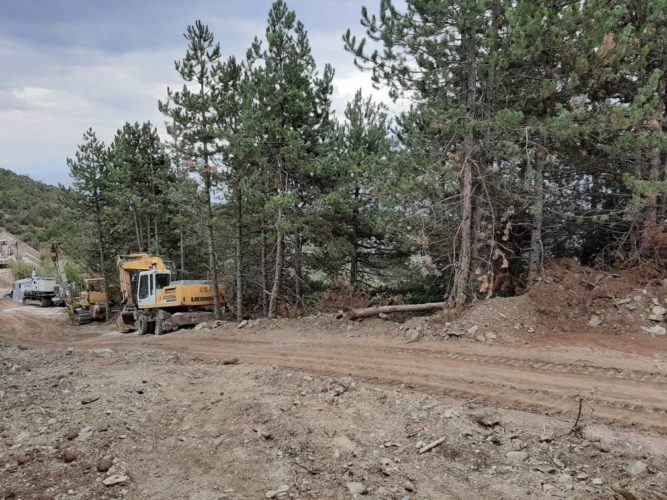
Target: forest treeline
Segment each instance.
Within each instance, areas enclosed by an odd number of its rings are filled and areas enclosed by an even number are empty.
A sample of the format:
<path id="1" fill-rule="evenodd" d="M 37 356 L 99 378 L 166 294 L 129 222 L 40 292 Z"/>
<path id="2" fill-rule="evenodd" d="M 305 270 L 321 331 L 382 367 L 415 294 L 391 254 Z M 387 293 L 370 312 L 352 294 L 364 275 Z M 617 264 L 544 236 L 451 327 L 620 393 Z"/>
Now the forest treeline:
<path id="1" fill-rule="evenodd" d="M 213 279 L 228 291 L 229 302 L 239 318 L 251 313 L 274 316 L 318 304 L 327 290 L 363 297 L 398 295 L 405 302 L 447 298 L 454 306 L 476 298 L 521 293 L 537 279 L 547 259 L 571 255 L 584 263 L 619 264 L 650 256 L 660 247 L 667 200 L 666 140 L 664 118 L 667 95 L 667 0 L 408 0 L 397 4 L 384 0 L 361 13 L 362 32 L 348 31 L 340 40 L 361 71 L 369 71 L 377 88 L 385 88 L 408 109 L 394 117 L 385 106 L 359 91 L 339 118 L 331 110 L 334 68 L 315 64 L 306 28 L 282 0 L 276 0 L 270 10 L 265 33 L 254 40 L 243 58 L 225 55 L 208 26 L 198 21 L 187 28 L 185 54 L 174 66 L 184 85 L 167 91 L 158 107 L 165 117 L 169 139 L 163 142 L 152 123 L 125 124 L 107 146 L 89 129 L 69 165 L 74 186 L 62 194 L 84 222 L 77 233 L 88 237 L 85 255 L 93 269 L 111 271 L 113 255 L 143 250 L 173 257 L 178 267 Z M 75 238 L 60 243 L 73 255 L 82 244 Z"/>

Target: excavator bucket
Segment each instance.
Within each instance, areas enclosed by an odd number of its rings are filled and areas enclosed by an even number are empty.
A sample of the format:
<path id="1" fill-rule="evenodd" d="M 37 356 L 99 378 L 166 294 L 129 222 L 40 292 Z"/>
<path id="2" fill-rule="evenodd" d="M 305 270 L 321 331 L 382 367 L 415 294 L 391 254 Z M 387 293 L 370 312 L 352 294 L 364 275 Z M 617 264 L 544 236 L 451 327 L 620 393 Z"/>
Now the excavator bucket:
<path id="1" fill-rule="evenodd" d="M 122 311 L 118 314 L 117 321 L 117 326 L 120 333 L 129 333 L 135 331 L 135 326 L 134 315 L 132 311 Z"/>

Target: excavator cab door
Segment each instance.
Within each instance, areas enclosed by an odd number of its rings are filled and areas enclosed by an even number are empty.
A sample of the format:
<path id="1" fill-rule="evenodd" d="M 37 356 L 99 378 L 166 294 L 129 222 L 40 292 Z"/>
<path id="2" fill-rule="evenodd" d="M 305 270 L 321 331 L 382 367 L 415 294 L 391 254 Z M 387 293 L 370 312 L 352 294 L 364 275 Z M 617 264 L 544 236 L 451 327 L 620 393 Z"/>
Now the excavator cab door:
<path id="1" fill-rule="evenodd" d="M 137 304 L 140 309 L 143 308 L 155 305 L 156 301 L 155 276 L 155 271 L 147 271 L 139 273 L 139 277 L 137 289 Z"/>

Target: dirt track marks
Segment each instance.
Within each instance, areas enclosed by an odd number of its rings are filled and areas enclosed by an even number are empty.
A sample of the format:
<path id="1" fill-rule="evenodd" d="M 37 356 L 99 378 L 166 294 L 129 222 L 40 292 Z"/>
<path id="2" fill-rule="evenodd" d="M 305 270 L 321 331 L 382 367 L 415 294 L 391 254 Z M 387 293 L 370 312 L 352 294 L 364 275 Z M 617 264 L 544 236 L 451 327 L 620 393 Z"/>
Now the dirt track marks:
<path id="1" fill-rule="evenodd" d="M 562 348 L 556 353 L 549 350 L 478 344 L 462 341 L 439 343 L 405 344 L 400 339 L 374 336 L 349 338 L 335 332 L 319 331 L 301 334 L 284 327 L 280 330 L 267 329 L 249 334 L 231 328 L 207 332 L 181 332 L 161 337 L 107 336 L 94 329 L 76 329 L 34 316 L 34 312 L 18 310 L 9 315 L 4 310 L 0 320 L 15 327 L 13 332 L 2 331 L 0 337 L 8 342 L 34 346 L 71 346 L 83 348 L 111 347 L 126 350 L 163 351 L 210 358 L 238 357 L 242 362 L 295 369 L 334 376 L 350 376 L 392 387 L 404 387 L 436 396 L 446 396 L 496 407 L 552 416 L 567 422 L 573 421 L 580 396 L 586 399 L 585 416 L 588 422 L 605 423 L 667 435 L 667 375 L 655 357 L 627 355 L 592 349 Z"/>

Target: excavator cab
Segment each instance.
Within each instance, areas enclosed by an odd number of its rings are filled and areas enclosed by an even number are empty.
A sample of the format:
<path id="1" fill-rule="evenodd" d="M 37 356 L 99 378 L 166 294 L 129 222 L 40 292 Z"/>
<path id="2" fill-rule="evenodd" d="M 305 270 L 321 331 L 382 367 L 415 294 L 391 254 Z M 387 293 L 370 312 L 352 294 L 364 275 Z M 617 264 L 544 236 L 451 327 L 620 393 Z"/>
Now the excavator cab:
<path id="1" fill-rule="evenodd" d="M 158 271 L 152 270 L 139 273 L 137 292 L 137 304 L 139 309 L 150 308 L 155 307 L 158 303 L 157 294 L 167 287 L 171 284 L 171 273 L 167 271 Z"/>
<path id="2" fill-rule="evenodd" d="M 104 282 L 102 278 L 93 278 L 89 279 L 85 279 L 83 289 L 80 295 L 81 304 L 87 307 L 97 304 L 104 304 L 107 299 L 103 286 Z"/>

